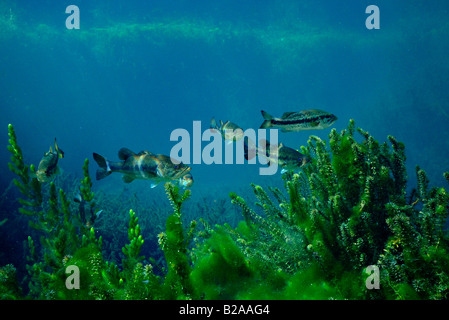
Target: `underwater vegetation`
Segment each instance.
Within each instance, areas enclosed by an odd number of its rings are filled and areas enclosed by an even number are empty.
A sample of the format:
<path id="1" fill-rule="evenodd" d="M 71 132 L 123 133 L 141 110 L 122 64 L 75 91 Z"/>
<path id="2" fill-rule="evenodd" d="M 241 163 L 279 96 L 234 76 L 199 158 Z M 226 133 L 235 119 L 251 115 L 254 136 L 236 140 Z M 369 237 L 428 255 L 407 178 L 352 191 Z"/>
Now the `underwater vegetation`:
<path id="1" fill-rule="evenodd" d="M 445 188 L 431 186 L 424 170 L 416 168 L 418 185 L 408 194 L 404 144 L 388 135 L 388 142 L 380 143 L 351 120 L 347 128 L 339 133 L 332 128 L 328 142 L 312 135 L 300 151 L 311 159 L 299 172 L 290 171 L 282 175 L 285 190 L 251 184 L 256 201 L 251 203 L 235 193 L 229 194 L 231 203 L 241 210 L 243 218 L 235 228 L 226 223 L 211 225 L 200 215 L 188 224 L 183 220 L 184 204 L 194 191 L 182 190 L 170 183 L 165 184 L 166 195 L 171 206 L 171 213 L 165 221 L 165 228 L 156 237 L 165 261 L 163 268 L 151 257 L 143 257 L 141 248 L 146 240 L 139 222 L 139 212 L 134 208 L 128 208 L 127 240 L 121 249 L 121 261 L 113 260 L 103 247 L 103 238 L 97 236 L 94 224 L 87 224 L 66 193 L 53 182 L 45 184 L 37 181 L 35 166 L 25 164 L 13 126 L 8 125 L 10 158 L 9 169 L 18 176 L 13 182 L 21 193 L 19 213 L 29 217 L 30 225 L 41 237 L 27 237 L 27 278 L 19 282 L 14 265 L 9 264 L 0 268 L 0 299 L 313 299 L 447 299 L 449 292 L 449 237 L 445 226 L 449 212 L 449 196 Z M 94 194 L 86 158 L 79 190 L 91 213 L 97 213 L 99 196 Z M 367 289 L 367 266 L 378 266 L 380 289 Z M 5 228 L 9 221 L 0 221 L 0 228 Z M 449 171 L 443 175 L 449 183 Z"/>

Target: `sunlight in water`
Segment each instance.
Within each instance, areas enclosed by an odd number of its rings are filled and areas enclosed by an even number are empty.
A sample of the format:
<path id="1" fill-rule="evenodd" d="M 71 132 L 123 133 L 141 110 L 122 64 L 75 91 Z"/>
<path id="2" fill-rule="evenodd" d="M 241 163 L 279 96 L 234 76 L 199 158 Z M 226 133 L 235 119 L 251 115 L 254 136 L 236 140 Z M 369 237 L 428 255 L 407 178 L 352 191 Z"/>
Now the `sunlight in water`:
<path id="1" fill-rule="evenodd" d="M 220 45 L 226 46 L 231 42 L 244 43 L 258 46 L 257 49 L 265 52 L 272 57 L 272 63 L 275 68 L 281 71 L 294 64 L 304 63 L 314 58 L 314 50 L 319 50 L 329 44 L 337 42 L 344 46 L 352 46 L 357 49 L 368 46 L 375 45 L 381 42 L 385 45 L 386 37 L 376 37 L 374 41 L 371 37 L 360 37 L 359 33 L 352 31 L 335 30 L 328 25 L 324 27 L 310 25 L 298 19 L 288 23 L 284 20 L 261 27 L 252 27 L 251 25 L 228 22 L 205 21 L 198 19 L 184 18 L 175 20 L 168 18 L 155 20 L 149 23 L 129 23 L 120 21 L 100 27 L 88 27 L 77 30 L 67 30 L 62 23 L 61 28 L 41 23 L 34 25 L 17 25 L 17 18 L 11 8 L 2 10 L 0 17 L 0 39 L 19 37 L 26 41 L 42 43 L 44 41 L 60 41 L 69 43 L 71 41 L 81 41 L 88 44 L 98 61 L 102 61 L 113 49 L 112 42 L 119 40 L 132 43 L 146 41 L 151 45 L 158 47 L 162 47 L 175 41 L 191 40 L 200 41 L 210 46 L 220 47 Z"/>

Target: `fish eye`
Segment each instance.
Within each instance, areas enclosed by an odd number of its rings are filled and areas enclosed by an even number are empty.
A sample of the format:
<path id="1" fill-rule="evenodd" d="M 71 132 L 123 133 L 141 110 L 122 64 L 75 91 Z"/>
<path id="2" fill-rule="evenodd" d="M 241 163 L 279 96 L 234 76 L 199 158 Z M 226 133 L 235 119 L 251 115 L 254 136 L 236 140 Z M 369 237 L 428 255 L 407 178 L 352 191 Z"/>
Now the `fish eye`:
<path id="1" fill-rule="evenodd" d="M 183 167 L 183 165 L 182 160 L 179 164 L 175 164 L 174 167 L 175 170 L 179 169 Z"/>

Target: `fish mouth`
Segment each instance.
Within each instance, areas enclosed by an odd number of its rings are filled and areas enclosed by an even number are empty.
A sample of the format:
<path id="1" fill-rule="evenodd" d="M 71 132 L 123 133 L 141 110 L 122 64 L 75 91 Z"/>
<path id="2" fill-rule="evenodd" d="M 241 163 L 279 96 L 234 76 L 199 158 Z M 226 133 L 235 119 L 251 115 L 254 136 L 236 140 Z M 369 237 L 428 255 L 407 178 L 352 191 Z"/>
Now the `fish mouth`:
<path id="1" fill-rule="evenodd" d="M 183 174 L 189 172 L 191 169 L 192 168 L 188 166 L 183 170 Z"/>
<path id="2" fill-rule="evenodd" d="M 193 184 L 193 178 L 191 174 L 188 173 L 184 175 L 180 178 L 180 184 L 184 187 L 191 187 Z"/>

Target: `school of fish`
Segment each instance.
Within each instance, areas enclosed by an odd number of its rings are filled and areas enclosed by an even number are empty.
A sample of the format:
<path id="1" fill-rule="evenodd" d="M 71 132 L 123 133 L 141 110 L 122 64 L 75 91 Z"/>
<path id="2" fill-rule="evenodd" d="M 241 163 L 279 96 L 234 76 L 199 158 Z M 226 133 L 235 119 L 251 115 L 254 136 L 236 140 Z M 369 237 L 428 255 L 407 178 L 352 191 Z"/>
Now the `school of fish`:
<path id="1" fill-rule="evenodd" d="M 190 167 L 177 160 L 161 154 L 155 154 L 149 151 L 142 151 L 135 153 L 127 148 L 121 148 L 118 152 L 119 161 L 111 161 L 97 153 L 93 153 L 93 157 L 99 167 L 96 172 L 96 179 L 101 180 L 115 172 L 123 174 L 122 179 L 126 184 L 138 179 L 151 181 L 150 187 L 154 188 L 160 183 L 170 182 L 175 183 L 184 188 L 190 188 L 194 182 Z M 265 157 L 269 166 L 275 164 L 281 168 L 281 175 L 287 171 L 298 169 L 307 164 L 311 160 L 297 150 L 286 146 L 282 142 L 277 145 L 272 145 L 266 140 L 260 140 L 258 146 L 245 135 L 243 129 L 233 122 L 228 121 L 224 122 L 220 120 L 218 123 L 213 117 L 210 124 L 210 131 L 219 132 L 227 145 L 245 138 L 243 144 L 245 160 L 250 160 L 257 156 Z M 296 132 L 306 130 L 329 128 L 337 119 L 336 115 L 317 109 L 310 109 L 297 112 L 286 112 L 279 118 L 274 117 L 262 110 L 261 112 L 264 120 L 260 127 L 264 129 L 269 128 L 279 129 L 283 132 Z M 37 171 L 33 174 L 40 183 L 51 182 L 60 172 L 59 159 L 64 158 L 64 153 L 58 146 L 55 137 L 54 151 L 52 147 L 45 153 L 38 166 Z M 79 212 L 80 222 L 87 228 L 91 228 L 103 210 L 93 211 L 92 206 L 88 212 L 86 206 L 86 201 L 82 198 L 81 194 L 77 194 L 73 200 L 79 204 Z"/>
<path id="2" fill-rule="evenodd" d="M 150 180 L 152 189 L 160 183 L 173 182 L 184 188 L 192 187 L 194 181 L 189 166 L 162 154 L 155 154 L 149 151 L 143 151 L 136 153 L 127 148 L 121 148 L 118 153 L 119 161 L 111 161 L 94 152 L 93 157 L 99 167 L 96 173 L 96 179 L 101 180 L 115 172 L 123 174 L 122 179 L 125 183 L 130 183 L 136 179 Z M 224 122 L 220 120 L 218 123 L 213 117 L 210 124 L 210 130 L 220 133 L 224 141 L 229 144 L 244 138 L 243 147 L 246 161 L 251 159 L 258 155 L 266 158 L 268 165 L 275 163 L 282 168 L 281 173 L 299 168 L 307 164 L 311 160 L 295 149 L 285 146 L 282 142 L 277 145 L 271 146 L 269 141 L 263 140 L 259 141 L 259 147 L 245 135 L 243 129 L 233 122 L 228 121 Z M 274 117 L 262 110 L 261 112 L 264 120 L 259 128 L 274 128 L 286 132 L 296 132 L 306 130 L 329 128 L 337 119 L 336 115 L 317 109 L 309 109 L 297 112 L 286 112 L 279 118 Z M 64 153 L 58 146 L 55 138 L 54 151 L 51 146 L 40 162 L 36 174 L 37 179 L 42 183 L 52 181 L 60 171 L 58 164 L 59 159 L 64 158 Z M 83 210 L 83 200 L 78 197 L 76 200 Z"/>

